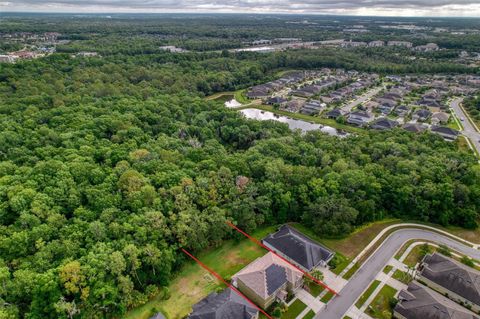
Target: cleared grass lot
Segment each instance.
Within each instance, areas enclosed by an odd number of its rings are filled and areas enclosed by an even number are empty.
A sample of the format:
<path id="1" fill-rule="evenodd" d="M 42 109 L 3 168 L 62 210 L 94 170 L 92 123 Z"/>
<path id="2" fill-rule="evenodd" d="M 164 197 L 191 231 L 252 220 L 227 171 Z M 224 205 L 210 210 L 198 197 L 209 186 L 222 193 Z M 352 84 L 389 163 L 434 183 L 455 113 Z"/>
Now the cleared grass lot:
<path id="1" fill-rule="evenodd" d="M 167 300 L 160 300 L 157 296 L 144 305 L 129 312 L 123 317 L 126 319 L 147 319 L 156 311 L 160 311 L 166 315 L 168 319 L 180 319 L 187 315 L 191 310 L 192 305 L 199 301 L 213 291 L 224 286 L 215 279 L 206 271 L 194 262 L 188 262 L 180 271 L 174 280 L 170 283 L 169 290 L 172 296 Z M 231 240 L 224 243 L 221 247 L 209 250 L 196 256 L 209 267 L 226 279 L 230 279 L 235 273 L 257 258 L 265 254 L 266 250 L 256 245 L 247 239 L 243 239 L 240 241 Z M 275 231 L 276 227 L 274 226 L 257 230 L 252 236 L 260 240 L 269 233 Z"/>

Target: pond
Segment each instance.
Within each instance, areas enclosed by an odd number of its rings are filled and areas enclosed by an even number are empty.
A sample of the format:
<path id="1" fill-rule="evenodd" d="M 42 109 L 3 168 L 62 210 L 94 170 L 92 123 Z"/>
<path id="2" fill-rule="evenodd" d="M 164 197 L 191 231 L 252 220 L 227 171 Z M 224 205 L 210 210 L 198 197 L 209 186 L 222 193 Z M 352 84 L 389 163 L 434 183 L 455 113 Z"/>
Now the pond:
<path id="1" fill-rule="evenodd" d="M 301 129 L 303 133 L 304 132 L 315 130 L 319 130 L 330 135 L 341 137 L 348 136 L 348 133 L 343 132 L 336 129 L 332 127 L 300 120 L 278 115 L 271 112 L 255 109 L 245 109 L 240 111 L 246 118 L 260 120 L 262 121 L 267 120 L 272 120 L 284 123 L 286 123 L 291 130 Z"/>

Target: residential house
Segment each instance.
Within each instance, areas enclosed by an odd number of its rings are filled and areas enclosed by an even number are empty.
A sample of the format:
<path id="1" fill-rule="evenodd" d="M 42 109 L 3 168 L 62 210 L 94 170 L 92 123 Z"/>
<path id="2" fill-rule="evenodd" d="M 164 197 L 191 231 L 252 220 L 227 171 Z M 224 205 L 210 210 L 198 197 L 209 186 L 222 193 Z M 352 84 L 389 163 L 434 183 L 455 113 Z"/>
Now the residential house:
<path id="1" fill-rule="evenodd" d="M 287 111 L 294 113 L 298 112 L 304 105 L 305 104 L 305 100 L 301 99 L 293 99 L 286 103 L 286 104 L 283 108 Z"/>
<path id="2" fill-rule="evenodd" d="M 304 105 L 300 111 L 302 114 L 313 115 L 319 114 L 324 108 L 325 110 L 326 104 L 324 103 L 319 102 L 321 101 L 316 100 L 311 100 Z"/>
<path id="3" fill-rule="evenodd" d="M 450 116 L 448 113 L 442 112 L 436 112 L 432 114 L 431 118 L 431 122 L 433 125 L 444 124 L 448 123 Z"/>
<path id="4" fill-rule="evenodd" d="M 385 118 L 380 118 L 372 122 L 371 127 L 372 129 L 383 130 L 387 130 L 392 129 L 397 126 L 398 126 L 398 122 L 384 117 Z"/>
<path id="5" fill-rule="evenodd" d="M 410 108 L 404 105 L 401 105 L 395 108 L 395 112 L 398 116 L 403 117 L 407 116 L 410 112 Z"/>
<path id="6" fill-rule="evenodd" d="M 410 48 L 414 45 L 410 42 L 406 41 L 388 41 L 387 45 L 390 46 L 401 46 L 409 48 Z"/>
<path id="7" fill-rule="evenodd" d="M 193 312 L 186 318 L 191 319 L 258 319 L 259 310 L 250 303 L 242 296 L 241 296 L 236 292 L 229 288 L 228 288 L 219 293 L 212 293 L 193 306 Z"/>
<path id="8" fill-rule="evenodd" d="M 376 41 L 372 41 L 368 43 L 368 46 L 371 47 L 381 47 L 385 45 L 385 42 L 383 41 L 378 40 Z"/>
<path id="9" fill-rule="evenodd" d="M 425 131 L 428 127 L 427 125 L 420 123 L 406 123 L 403 127 L 403 129 L 407 130 L 407 131 L 415 133 L 419 133 Z"/>
<path id="10" fill-rule="evenodd" d="M 316 267 L 326 265 L 334 255 L 334 253 L 328 249 L 304 235 L 289 225 L 282 225 L 278 231 L 265 237 L 262 241 L 263 244 L 305 271 L 310 272 Z"/>
<path id="11" fill-rule="evenodd" d="M 282 97 L 277 96 L 275 97 L 271 97 L 266 100 L 266 104 L 269 105 L 277 105 L 281 107 L 285 106 L 285 105 L 288 101 L 288 100 Z"/>
<path id="12" fill-rule="evenodd" d="M 419 267 L 418 276 L 418 280 L 442 294 L 446 295 L 451 299 L 466 305 L 474 311 L 480 312 L 480 271 L 474 269 L 452 259 L 437 253 L 425 255 Z"/>
<path id="13" fill-rule="evenodd" d="M 431 127 L 432 134 L 433 133 L 437 134 L 441 136 L 446 140 L 449 141 L 455 140 L 458 136 L 460 133 L 460 132 L 454 129 L 447 127 L 439 126 L 435 126 L 435 125 Z"/>
<path id="14" fill-rule="evenodd" d="M 347 120 L 348 123 L 360 126 L 364 126 L 369 123 L 374 119 L 373 115 L 367 112 L 363 111 L 357 111 L 350 113 L 350 114 Z"/>
<path id="15" fill-rule="evenodd" d="M 439 46 L 435 43 L 429 43 L 425 45 L 416 46 L 414 49 L 417 51 L 426 52 L 435 51 L 439 50 Z"/>
<path id="16" fill-rule="evenodd" d="M 295 293 L 303 284 L 303 273 L 271 252 L 255 260 L 232 277 L 233 285 L 238 288 L 241 292 L 256 304 L 265 309 L 272 305 L 276 301 L 285 301 L 289 291 Z"/>
<path id="17" fill-rule="evenodd" d="M 341 116 L 345 115 L 344 111 L 340 109 L 336 108 L 338 109 L 334 109 L 326 113 L 326 115 L 328 118 L 335 119 L 339 118 Z"/>
<path id="18" fill-rule="evenodd" d="M 428 288 L 422 286 L 416 282 L 411 282 L 407 289 L 400 292 L 398 296 L 398 302 L 394 309 L 394 318 L 401 319 L 480 319 L 478 316 L 438 293 Z"/>
<path id="19" fill-rule="evenodd" d="M 425 109 L 421 109 L 417 111 L 413 114 L 413 119 L 415 119 L 421 121 L 425 121 L 429 119 L 432 113 L 428 110 Z"/>

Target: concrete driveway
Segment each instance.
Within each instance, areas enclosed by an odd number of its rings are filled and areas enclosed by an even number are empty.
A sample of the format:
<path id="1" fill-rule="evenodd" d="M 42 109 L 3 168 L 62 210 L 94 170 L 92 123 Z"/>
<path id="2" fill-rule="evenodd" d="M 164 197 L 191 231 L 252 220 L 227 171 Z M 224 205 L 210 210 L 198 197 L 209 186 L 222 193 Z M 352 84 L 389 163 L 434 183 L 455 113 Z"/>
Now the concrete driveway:
<path id="1" fill-rule="evenodd" d="M 438 244 L 443 244 L 456 251 L 476 259 L 480 259 L 480 251 L 466 245 L 449 237 L 443 235 L 432 231 L 419 229 L 401 229 L 392 233 L 374 253 L 366 261 L 349 281 L 344 288 L 340 291 L 339 296 L 334 297 L 322 310 L 315 315 L 315 319 L 342 319 L 344 315 L 367 288 L 375 278 L 383 269 L 400 248 L 408 241 L 414 239 L 432 241 Z"/>

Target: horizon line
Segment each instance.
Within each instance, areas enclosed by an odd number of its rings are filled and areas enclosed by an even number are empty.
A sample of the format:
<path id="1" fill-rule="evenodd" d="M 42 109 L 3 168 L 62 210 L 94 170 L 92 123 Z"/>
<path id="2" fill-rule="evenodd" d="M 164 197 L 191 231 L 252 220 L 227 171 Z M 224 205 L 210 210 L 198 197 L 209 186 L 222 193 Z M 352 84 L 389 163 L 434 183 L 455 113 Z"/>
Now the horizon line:
<path id="1" fill-rule="evenodd" d="M 202 11 L 198 12 L 192 11 L 176 11 L 154 12 L 144 11 L 134 12 L 116 11 L 94 12 L 70 11 L 34 11 L 13 10 L 9 11 L 0 11 L 0 15 L 8 13 L 39 14 L 64 14 L 87 15 L 103 15 L 118 14 L 127 15 L 144 14 L 148 15 L 169 14 L 189 14 L 206 15 L 210 14 L 241 15 L 276 15 L 309 16 L 327 16 L 350 17 L 384 18 L 418 18 L 423 19 L 446 18 L 473 19 L 480 19 L 480 16 L 406 16 L 373 15 L 342 14 L 334 13 L 300 13 L 278 12 L 270 12 L 266 13 L 262 12 L 230 12 L 208 11 Z"/>

